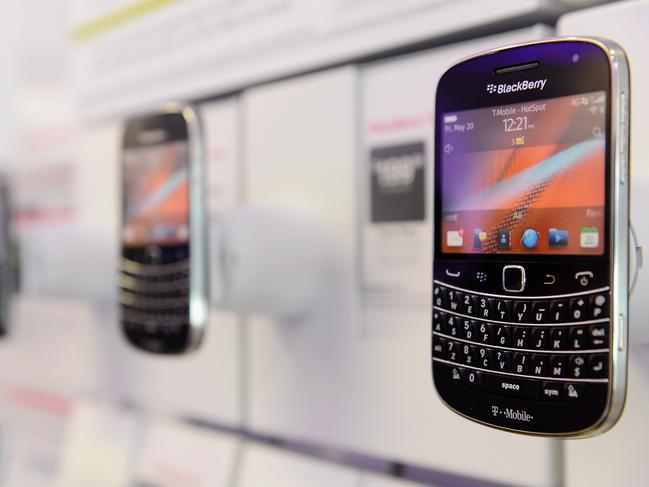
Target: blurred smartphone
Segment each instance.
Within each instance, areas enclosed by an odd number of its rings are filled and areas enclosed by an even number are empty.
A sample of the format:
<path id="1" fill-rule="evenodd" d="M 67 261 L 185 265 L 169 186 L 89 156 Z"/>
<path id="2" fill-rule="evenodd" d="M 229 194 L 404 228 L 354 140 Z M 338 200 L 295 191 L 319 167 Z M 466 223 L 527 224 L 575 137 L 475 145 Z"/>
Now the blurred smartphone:
<path id="1" fill-rule="evenodd" d="M 208 307 L 207 298 L 205 207 L 203 191 L 204 169 L 198 120 L 194 110 L 187 106 L 173 105 L 160 112 L 131 119 L 126 123 L 123 139 L 122 174 L 121 270 L 119 284 L 121 323 L 125 338 L 137 348 L 150 352 L 164 354 L 180 354 L 195 349 L 201 342 L 206 324 Z"/>
<path id="2" fill-rule="evenodd" d="M 444 403 L 461 415 L 484 424 L 516 432 L 578 438 L 607 430 L 619 419 L 625 401 L 627 376 L 629 188 L 628 171 L 629 115 L 629 73 L 624 50 L 609 41 L 585 38 L 558 38 L 507 47 L 476 55 L 451 67 L 440 80 L 436 99 L 435 212 L 433 310 L 433 375 L 436 388 Z"/>
<path id="3" fill-rule="evenodd" d="M 11 231 L 11 204 L 9 183 L 6 177 L 0 175 L 0 336 L 5 336 L 8 332 L 10 317 L 11 296 L 16 290 L 16 283 L 15 278 L 17 273 L 17 269 L 15 265 L 16 250 Z"/>

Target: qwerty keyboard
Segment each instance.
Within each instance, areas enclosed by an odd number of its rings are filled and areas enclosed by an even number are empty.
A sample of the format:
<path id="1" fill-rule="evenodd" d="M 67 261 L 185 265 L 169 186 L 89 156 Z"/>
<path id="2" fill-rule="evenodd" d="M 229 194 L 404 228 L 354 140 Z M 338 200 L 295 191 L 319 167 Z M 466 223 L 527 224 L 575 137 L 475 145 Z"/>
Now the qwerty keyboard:
<path id="1" fill-rule="evenodd" d="M 547 299 L 490 295 L 471 292 L 436 281 L 433 292 L 433 361 L 447 366 L 450 379 L 465 387 L 488 393 L 524 399 L 551 401 L 578 401 L 585 395 L 589 383 L 607 383 L 609 352 L 609 287 Z"/>
<path id="2" fill-rule="evenodd" d="M 133 256 L 140 261 L 123 258 L 120 280 L 120 294 L 121 320 L 126 334 L 131 341 L 142 348 L 157 352 L 172 352 L 176 349 L 182 349 L 185 345 L 189 328 L 189 260 L 183 248 L 178 252 L 177 248 L 170 257 L 163 251 L 161 257 L 156 259 L 157 263 L 148 262 L 138 254 Z M 184 257 L 180 260 L 173 260 L 180 255 Z"/>

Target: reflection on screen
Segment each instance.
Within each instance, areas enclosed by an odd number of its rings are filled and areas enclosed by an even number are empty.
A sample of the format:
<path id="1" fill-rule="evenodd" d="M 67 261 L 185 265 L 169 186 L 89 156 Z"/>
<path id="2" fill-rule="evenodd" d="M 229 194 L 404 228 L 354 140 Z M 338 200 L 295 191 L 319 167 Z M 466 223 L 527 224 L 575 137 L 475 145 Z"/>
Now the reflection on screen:
<path id="1" fill-rule="evenodd" d="M 441 252 L 452 253 L 572 254 L 599 255 L 604 253 L 605 191 L 605 123 L 606 97 L 603 91 L 559 98 L 443 114 L 440 122 L 442 132 L 441 199 L 442 203 Z"/>
<path id="2" fill-rule="evenodd" d="M 124 161 L 124 215 L 123 238 L 124 244 L 128 246 L 136 246 L 156 244 L 161 245 L 187 244 L 189 233 L 189 180 L 187 158 L 187 144 L 181 140 L 166 144 L 125 150 Z"/>

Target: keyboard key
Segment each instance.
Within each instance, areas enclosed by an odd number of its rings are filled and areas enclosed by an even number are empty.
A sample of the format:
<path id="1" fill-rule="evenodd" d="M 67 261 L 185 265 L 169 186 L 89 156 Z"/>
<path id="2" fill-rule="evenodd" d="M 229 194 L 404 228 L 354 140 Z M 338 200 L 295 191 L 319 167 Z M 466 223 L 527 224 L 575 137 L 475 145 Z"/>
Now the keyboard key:
<path id="1" fill-rule="evenodd" d="M 516 322 L 523 323 L 529 322 L 530 312 L 530 303 L 523 301 L 516 301 L 513 306 L 513 315 L 512 320 Z"/>
<path id="2" fill-rule="evenodd" d="M 495 300 L 494 303 L 495 319 L 499 321 L 511 321 L 511 315 L 512 305 L 511 301 L 507 300 Z"/>
<path id="3" fill-rule="evenodd" d="M 531 359 L 529 354 L 523 353 L 515 353 L 513 359 L 513 372 L 518 374 L 525 375 L 529 375 L 530 365 L 530 361 Z"/>
<path id="4" fill-rule="evenodd" d="M 564 383 L 564 398 L 568 400 L 576 400 L 580 399 L 584 397 L 586 391 L 586 387 L 587 387 L 585 383 L 571 383 L 567 382 L 569 383 Z"/>
<path id="5" fill-rule="evenodd" d="M 530 344 L 530 337 L 531 329 L 528 327 L 515 327 L 513 334 L 513 343 L 514 347 L 519 348 L 529 348 Z"/>
<path id="6" fill-rule="evenodd" d="M 494 299 L 483 297 L 476 298 L 477 310 L 476 316 L 482 319 L 486 319 L 486 320 L 494 318 Z"/>
<path id="7" fill-rule="evenodd" d="M 461 332 L 462 338 L 467 340 L 474 341 L 476 335 L 475 322 L 471 320 L 467 319 L 462 319 L 462 334 Z"/>
<path id="8" fill-rule="evenodd" d="M 447 291 L 445 287 L 439 286 L 435 286 L 433 290 L 433 300 L 434 306 L 445 308 L 447 307 Z"/>
<path id="9" fill-rule="evenodd" d="M 453 367 L 449 369 L 450 373 L 450 376 L 451 380 L 459 384 L 460 383 L 462 382 L 462 374 L 463 370 L 459 367 Z"/>
<path id="10" fill-rule="evenodd" d="M 549 356 L 545 355 L 536 355 L 536 354 L 532 356 L 531 365 L 531 374 L 537 376 L 546 376 L 548 372 L 548 366 Z"/>
<path id="11" fill-rule="evenodd" d="M 181 333 L 182 331 L 182 326 L 180 325 L 171 325 L 173 326 L 168 326 L 162 327 L 162 333 L 166 335 L 177 335 Z"/>
<path id="12" fill-rule="evenodd" d="M 566 328 L 553 328 L 550 333 L 550 350 L 563 350 L 567 348 L 568 337 Z"/>
<path id="13" fill-rule="evenodd" d="M 563 396 L 563 384 L 560 382 L 553 382 L 547 381 L 542 383 L 541 390 L 541 399 L 548 401 L 560 401 Z"/>
<path id="14" fill-rule="evenodd" d="M 490 369 L 494 368 L 494 351 L 488 348 L 484 347 L 476 347 L 476 358 L 477 362 L 476 363 L 478 367 L 486 369 Z"/>
<path id="15" fill-rule="evenodd" d="M 586 344 L 586 327 L 571 327 L 570 332 L 569 346 L 567 347 L 570 349 L 577 350 L 585 348 Z"/>
<path id="16" fill-rule="evenodd" d="M 559 300 L 555 301 L 552 301 L 550 307 L 549 322 L 554 323 L 561 323 L 566 321 L 568 310 L 568 302 L 564 300 Z"/>
<path id="17" fill-rule="evenodd" d="M 447 346 L 447 341 L 443 337 L 433 336 L 433 356 L 437 358 L 442 358 L 442 359 L 446 358 Z"/>
<path id="18" fill-rule="evenodd" d="M 550 364 L 549 375 L 552 377 L 562 377 L 565 375 L 567 368 L 566 357 L 561 355 L 555 355 L 550 358 Z"/>
<path id="19" fill-rule="evenodd" d="M 602 293 L 600 294 L 596 294 L 590 297 L 590 319 L 600 319 L 606 317 L 608 314 L 608 296 Z"/>
<path id="20" fill-rule="evenodd" d="M 462 319 L 456 316 L 452 315 L 448 315 L 446 327 L 446 334 L 453 337 L 460 337 L 460 332 Z"/>
<path id="21" fill-rule="evenodd" d="M 494 352 L 495 358 L 495 370 L 502 372 L 510 372 L 511 368 L 511 352 L 504 351 L 498 350 Z"/>
<path id="22" fill-rule="evenodd" d="M 546 327 L 539 327 L 532 330 L 531 348 L 539 350 L 547 348 L 548 344 L 549 329 Z"/>
<path id="23" fill-rule="evenodd" d="M 164 263 L 167 264 L 183 261 L 189 258 L 190 249 L 186 246 L 182 246 L 184 247 L 174 248 L 162 249 L 162 258 Z"/>
<path id="24" fill-rule="evenodd" d="M 590 356 L 588 367 L 588 373 L 589 377 L 596 378 L 603 378 L 607 377 L 608 373 L 608 354 L 595 354 Z"/>
<path id="25" fill-rule="evenodd" d="M 582 297 L 578 297 L 570 300 L 569 319 L 571 321 L 577 321 L 584 320 L 588 319 L 588 309 L 587 298 Z"/>
<path id="26" fill-rule="evenodd" d="M 461 357 L 461 351 L 459 343 L 448 340 L 446 343 L 447 350 L 446 355 L 447 360 L 454 362 L 459 362 Z"/>
<path id="27" fill-rule="evenodd" d="M 509 326 L 503 325 L 493 325 L 495 337 L 495 345 L 506 347 L 511 346 L 511 331 Z"/>
<path id="28" fill-rule="evenodd" d="M 462 299 L 463 293 L 452 289 L 447 290 L 447 302 L 448 304 L 447 309 L 451 310 L 451 311 L 459 313 L 461 309 Z"/>
<path id="29" fill-rule="evenodd" d="M 494 325 L 488 324 L 483 322 L 477 323 L 477 332 L 476 341 L 483 344 L 494 344 Z"/>
<path id="30" fill-rule="evenodd" d="M 476 297 L 472 295 L 465 293 L 462 297 L 462 312 L 467 315 L 474 316 L 477 312 L 477 308 Z"/>
<path id="31" fill-rule="evenodd" d="M 462 344 L 461 349 L 462 356 L 461 361 L 462 365 L 475 366 L 475 351 L 473 346 L 466 344 Z"/>
<path id="32" fill-rule="evenodd" d="M 447 332 L 447 317 L 446 313 L 440 311 L 434 310 L 433 313 L 433 331 L 446 334 Z"/>
<path id="33" fill-rule="evenodd" d="M 572 378 L 581 378 L 585 376 L 586 370 L 586 360 L 585 356 L 581 355 L 571 355 L 569 361 L 569 365 L 568 376 Z"/>
<path id="34" fill-rule="evenodd" d="M 547 322 L 549 313 L 549 303 L 540 301 L 542 302 L 535 302 L 532 307 L 531 322 L 534 323 L 543 323 Z"/>
<path id="35" fill-rule="evenodd" d="M 507 377 L 494 374 L 484 374 L 485 387 L 488 392 L 524 399 L 538 399 L 539 393 L 539 382 L 535 380 L 525 379 L 526 378 Z"/>
<path id="36" fill-rule="evenodd" d="M 606 348 L 609 346 L 608 329 L 608 323 L 601 323 L 603 324 L 591 325 L 588 329 L 588 339 L 590 348 Z"/>
<path id="37" fill-rule="evenodd" d="M 478 390 L 482 388 L 482 377 L 483 373 L 482 372 L 469 369 L 462 371 L 461 376 L 461 380 L 463 384 L 467 386 Z"/>

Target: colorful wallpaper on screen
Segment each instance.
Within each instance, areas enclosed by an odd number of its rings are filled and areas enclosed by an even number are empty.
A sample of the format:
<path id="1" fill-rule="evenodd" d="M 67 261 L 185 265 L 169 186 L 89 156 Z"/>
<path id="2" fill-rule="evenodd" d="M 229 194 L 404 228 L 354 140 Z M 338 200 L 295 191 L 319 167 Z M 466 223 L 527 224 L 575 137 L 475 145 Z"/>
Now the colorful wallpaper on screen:
<path id="1" fill-rule="evenodd" d="M 443 114 L 443 158 L 441 174 L 442 214 L 441 248 L 443 252 L 470 253 L 525 253 L 602 254 L 604 250 L 605 164 L 605 96 L 602 92 L 506 106 Z"/>
<path id="2" fill-rule="evenodd" d="M 187 242 L 189 230 L 189 183 L 187 161 L 187 148 L 185 142 L 176 142 L 148 148 L 131 149 L 125 155 L 125 174 L 124 241 L 127 246 L 134 246 L 152 244 L 178 244 Z"/>

